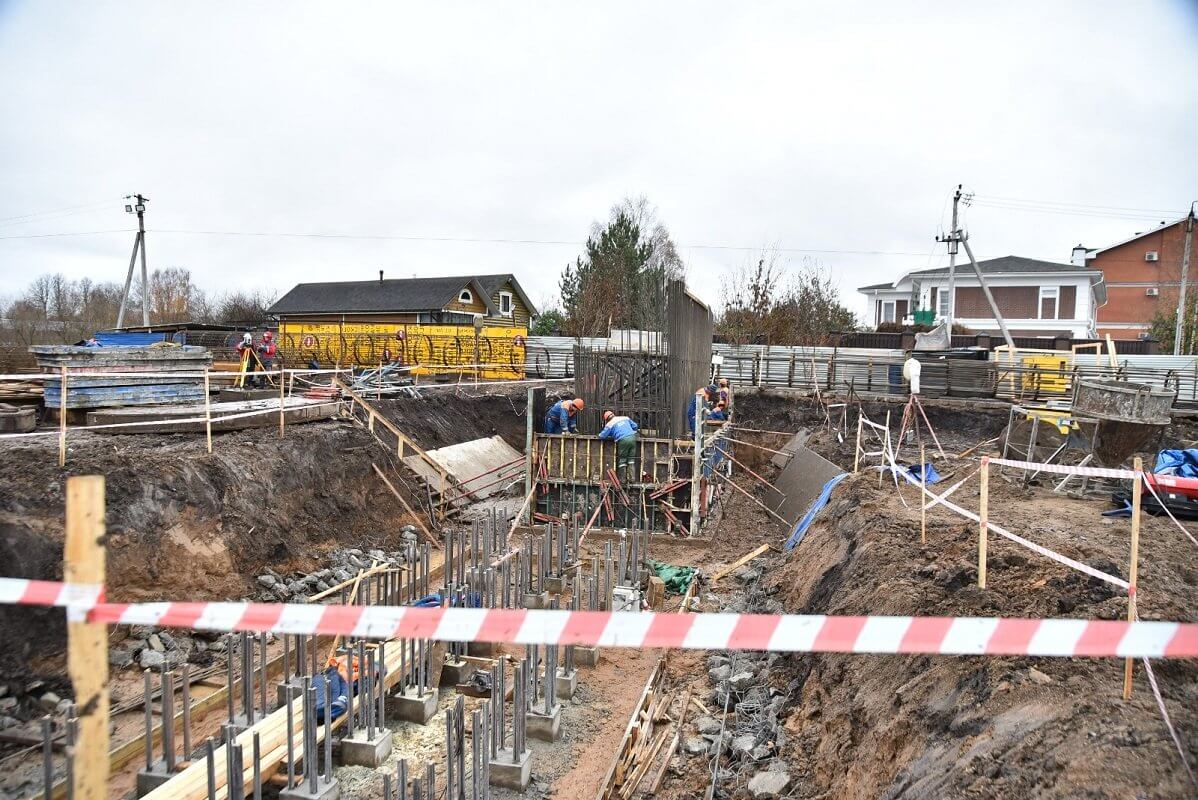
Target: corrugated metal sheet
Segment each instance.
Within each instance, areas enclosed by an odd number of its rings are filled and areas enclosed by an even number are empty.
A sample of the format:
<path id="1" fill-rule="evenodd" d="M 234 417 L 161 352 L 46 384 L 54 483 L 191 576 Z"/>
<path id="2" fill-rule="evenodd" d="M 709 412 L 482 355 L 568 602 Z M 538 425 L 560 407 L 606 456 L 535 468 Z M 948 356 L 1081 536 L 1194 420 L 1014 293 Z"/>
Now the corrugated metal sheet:
<path id="1" fill-rule="evenodd" d="M 94 333 L 94 338 L 103 346 L 146 346 L 169 339 L 170 334 L 162 332 L 107 331 Z"/>

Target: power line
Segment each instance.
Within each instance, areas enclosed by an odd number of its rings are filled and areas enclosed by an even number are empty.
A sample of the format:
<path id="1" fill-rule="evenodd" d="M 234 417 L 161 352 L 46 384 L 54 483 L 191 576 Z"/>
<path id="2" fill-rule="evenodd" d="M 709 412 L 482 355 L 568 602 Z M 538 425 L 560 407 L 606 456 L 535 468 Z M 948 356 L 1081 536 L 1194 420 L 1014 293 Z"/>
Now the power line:
<path id="1" fill-rule="evenodd" d="M 1053 206 L 1086 209 L 1114 211 L 1129 211 L 1151 213 L 1157 214 L 1162 213 L 1172 214 L 1177 213 L 1177 209 L 1142 208 L 1096 205 L 1068 202 L 1014 198 L 986 195 L 976 195 L 987 201 L 997 201 L 1011 203 L 1023 203 L 1041 206 Z"/>
<path id="2" fill-rule="evenodd" d="M 29 234 L 5 236 L 0 236 L 0 240 L 8 240 L 52 238 L 62 237 L 83 236 L 122 233 L 136 232 L 136 229 L 113 229 L 109 230 L 66 232 L 38 234 Z"/>
<path id="3" fill-rule="evenodd" d="M 971 205 L 984 208 L 1003 210 L 1015 210 L 1031 213 L 1067 215 L 1106 219 L 1145 221 L 1161 221 L 1160 215 L 1148 215 L 1124 213 L 1107 213 L 1044 207 L 1025 206 L 974 200 Z"/>
<path id="4" fill-rule="evenodd" d="M 57 219 L 95 209 L 108 205 L 116 205 L 116 200 L 105 200 L 82 205 L 43 211 L 3 218 L 0 218 L 0 227 L 7 227 Z"/>

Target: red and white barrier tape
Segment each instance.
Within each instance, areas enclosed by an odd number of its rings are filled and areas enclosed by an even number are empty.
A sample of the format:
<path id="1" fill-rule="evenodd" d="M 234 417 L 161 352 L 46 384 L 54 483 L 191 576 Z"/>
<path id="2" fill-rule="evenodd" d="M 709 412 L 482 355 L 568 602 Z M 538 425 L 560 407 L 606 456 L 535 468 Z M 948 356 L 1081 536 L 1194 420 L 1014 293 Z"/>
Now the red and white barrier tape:
<path id="1" fill-rule="evenodd" d="M 222 631 L 267 631 L 292 634 L 339 634 L 367 638 L 428 638 L 437 640 L 614 647 L 756 650 L 782 652 L 898 653 L 969 655 L 1001 655 L 1198 658 L 1198 623 L 1056 619 L 949 617 L 625 613 L 550 610 L 431 608 L 217 602 L 166 602 L 127 604 L 101 602 L 99 588 L 0 577 L 0 603 L 65 607 L 93 622 Z"/>
<path id="2" fill-rule="evenodd" d="M 1132 470 L 1092 467 L 1070 466 L 1065 465 L 1041 463 L 990 457 L 988 460 L 991 465 L 998 466 L 1005 466 L 1051 473 L 1073 475 L 1082 475 L 1094 477 L 1105 477 L 1119 479 L 1136 479 L 1137 473 Z"/>

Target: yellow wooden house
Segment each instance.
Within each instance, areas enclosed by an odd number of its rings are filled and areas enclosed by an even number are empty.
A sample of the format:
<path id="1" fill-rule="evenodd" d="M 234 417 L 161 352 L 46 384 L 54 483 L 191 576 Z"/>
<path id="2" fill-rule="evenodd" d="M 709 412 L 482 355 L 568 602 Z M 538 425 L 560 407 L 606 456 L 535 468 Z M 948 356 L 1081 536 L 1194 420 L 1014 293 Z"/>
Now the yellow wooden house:
<path id="1" fill-rule="evenodd" d="M 530 322 L 537 311 L 513 274 L 502 274 L 399 279 L 384 279 L 382 271 L 378 280 L 297 284 L 268 310 L 279 319 L 279 339 L 284 359 L 289 364 L 309 363 L 374 366 L 384 363 L 402 363 L 418 374 L 473 372 L 477 363 L 484 378 L 518 378 L 523 376 L 524 346 Z"/>

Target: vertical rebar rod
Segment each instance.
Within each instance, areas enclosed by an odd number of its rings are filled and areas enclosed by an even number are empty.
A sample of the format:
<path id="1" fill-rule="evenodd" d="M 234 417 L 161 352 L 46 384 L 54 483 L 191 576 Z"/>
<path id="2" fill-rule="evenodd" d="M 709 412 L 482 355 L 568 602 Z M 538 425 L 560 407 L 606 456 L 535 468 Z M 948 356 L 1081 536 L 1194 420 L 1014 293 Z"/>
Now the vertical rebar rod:
<path id="1" fill-rule="evenodd" d="M 366 673 L 364 681 L 365 689 L 365 698 L 361 704 L 366 718 L 367 740 L 372 742 L 375 737 L 375 709 L 374 702 L 375 664 L 375 651 L 371 648 L 366 654 Z"/>
<path id="2" fill-rule="evenodd" d="M 288 683 L 285 688 L 286 704 L 287 735 L 286 739 L 287 759 L 287 783 L 286 788 L 291 789 L 295 784 L 294 727 L 294 695 L 296 687 Z"/>
<path id="3" fill-rule="evenodd" d="M 354 678 L 355 668 L 355 657 L 352 648 L 347 647 L 344 651 L 347 667 L 347 679 L 348 685 L 347 694 L 347 704 L 345 722 L 345 735 L 348 739 L 353 736 L 355 725 L 354 719 L 355 713 L 355 691 L 360 684 L 360 680 L 356 682 Z"/>
<path id="4" fill-rule="evenodd" d="M 78 738 L 78 719 L 75 706 L 72 702 L 67 714 L 65 735 L 66 745 L 65 772 L 65 795 L 67 800 L 74 800 L 74 778 L 75 774 L 74 753 Z"/>
<path id="5" fill-rule="evenodd" d="M 446 712 L 445 718 L 446 734 L 446 800 L 454 800 L 455 796 L 454 787 L 456 768 L 456 761 L 454 753 L 454 738 L 455 734 L 454 715 L 454 708 L 450 707 Z"/>
<path id="6" fill-rule="evenodd" d="M 151 670 L 147 669 L 143 673 L 144 713 L 144 742 L 145 768 L 147 772 L 152 771 L 153 767 L 153 750 L 152 731 L 153 725 L 152 702 L 152 681 Z"/>
<path id="7" fill-rule="evenodd" d="M 182 734 L 183 756 L 185 760 L 190 761 L 192 753 L 191 730 L 191 721 L 190 716 L 191 712 L 190 683 L 190 664 L 184 663 L 181 668 L 181 694 L 182 716 Z"/>
<path id="8" fill-rule="evenodd" d="M 307 642 L 307 637 L 303 634 L 297 634 L 295 638 L 296 639 L 295 672 L 296 677 L 302 676 L 304 672 L 306 663 L 306 656 L 305 654 Z"/>
<path id="9" fill-rule="evenodd" d="M 401 757 L 396 763 L 397 800 L 407 800 L 408 769 L 407 760 Z"/>
<path id="10" fill-rule="evenodd" d="M 513 721 L 513 763 L 519 763 L 520 757 L 524 750 L 525 744 L 525 718 L 526 710 L 525 691 L 526 687 L 523 664 L 518 663 L 515 667 L 514 674 Z"/>
<path id="11" fill-rule="evenodd" d="M 377 708 L 376 713 L 377 724 L 381 728 L 385 727 L 386 719 L 387 672 L 384 641 L 380 640 L 377 645 L 377 660 L 379 676 L 376 697 Z"/>
<path id="12" fill-rule="evenodd" d="M 253 800 L 262 800 L 262 782 L 261 761 L 260 738 L 259 732 L 255 731 L 253 735 L 252 746 L 253 768 Z"/>
<path id="13" fill-rule="evenodd" d="M 259 635 L 260 646 L 259 651 L 260 664 L 259 662 L 259 681 L 261 712 L 264 718 L 269 713 L 270 709 L 268 702 L 267 646 L 267 634 L 264 632 Z"/>
<path id="14" fill-rule="evenodd" d="M 325 727 L 324 748 L 324 774 L 326 783 L 333 779 L 332 758 L 332 746 L 333 742 L 332 727 L 333 713 L 332 708 L 332 691 L 330 675 L 326 672 L 324 683 L 324 723 Z"/>
<path id="15" fill-rule="evenodd" d="M 455 732 L 457 760 L 458 790 L 458 800 L 465 800 L 465 722 L 464 699 L 463 695 L 458 695 L 455 705 Z"/>
<path id="16" fill-rule="evenodd" d="M 208 800 L 216 800 L 216 777 L 214 741 L 210 736 L 206 741 L 206 764 L 207 778 Z"/>
<path id="17" fill-rule="evenodd" d="M 254 670 L 253 666 L 254 652 L 249 632 L 243 632 L 241 636 L 242 670 L 241 669 L 243 709 L 247 725 L 253 725 L 255 721 Z"/>
<path id="18" fill-rule="evenodd" d="M 311 792 L 314 796 L 318 790 L 318 769 L 319 759 L 317 743 L 317 724 L 315 719 L 316 691 L 310 681 L 306 680 L 304 689 L 306 701 L 304 711 L 304 724 L 306 739 L 304 754 L 304 768 Z"/>
<path id="19" fill-rule="evenodd" d="M 435 800 L 436 773 L 434 764 L 430 762 L 426 766 L 425 784 L 426 790 L 426 800 Z"/>
<path id="20" fill-rule="evenodd" d="M 167 773 L 173 772 L 175 764 L 174 729 L 174 673 L 164 668 L 161 677 L 161 703 L 162 733 L 164 768 Z"/>
<path id="21" fill-rule="evenodd" d="M 51 716 L 47 715 L 42 718 L 41 724 L 42 742 L 43 779 L 44 792 L 43 797 L 48 799 L 52 797 L 54 771 L 53 766 L 53 722 Z"/>

